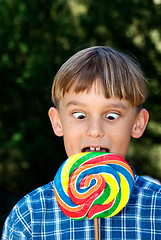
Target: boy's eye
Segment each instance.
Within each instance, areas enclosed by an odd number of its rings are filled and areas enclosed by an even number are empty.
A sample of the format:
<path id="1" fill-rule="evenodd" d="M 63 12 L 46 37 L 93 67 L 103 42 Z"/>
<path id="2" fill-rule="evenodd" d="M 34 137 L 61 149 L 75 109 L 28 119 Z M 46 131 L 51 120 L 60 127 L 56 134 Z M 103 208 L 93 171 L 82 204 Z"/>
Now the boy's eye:
<path id="1" fill-rule="evenodd" d="M 114 120 L 118 118 L 119 116 L 119 114 L 115 113 L 108 113 L 106 116 L 107 119 L 110 120 Z"/>
<path id="2" fill-rule="evenodd" d="M 73 116 L 77 119 L 83 119 L 87 116 L 83 113 L 81 112 L 77 112 L 73 113 Z"/>

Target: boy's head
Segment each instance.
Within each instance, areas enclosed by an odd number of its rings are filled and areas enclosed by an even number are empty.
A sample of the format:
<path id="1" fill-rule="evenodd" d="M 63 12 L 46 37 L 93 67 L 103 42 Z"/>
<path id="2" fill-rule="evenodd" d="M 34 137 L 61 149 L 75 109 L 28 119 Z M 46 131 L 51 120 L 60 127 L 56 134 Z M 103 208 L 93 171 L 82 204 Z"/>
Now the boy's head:
<path id="1" fill-rule="evenodd" d="M 70 89 L 70 88 L 74 86 L 73 90 L 77 93 L 85 90 L 89 90 L 96 79 L 99 79 L 103 87 L 105 96 L 107 98 L 113 97 L 117 97 L 122 98 L 127 100 L 134 106 L 140 106 L 144 102 L 146 97 L 146 93 L 145 80 L 140 69 L 137 64 L 129 58 L 113 49 L 108 47 L 96 46 L 81 51 L 72 56 L 69 60 L 64 63 L 56 75 L 54 81 L 52 91 L 52 98 L 55 105 L 57 107 L 59 106 L 59 102 Z"/>
<path id="2" fill-rule="evenodd" d="M 66 151 L 68 156 L 81 152 L 92 151 L 96 151 L 113 152 L 125 158 L 131 137 L 138 138 L 143 134 L 148 121 L 148 112 L 144 109 L 140 107 L 145 100 L 146 94 L 145 80 L 140 70 L 134 62 L 125 56 L 110 48 L 106 47 L 92 47 L 79 52 L 70 58 L 60 69 L 55 77 L 52 90 L 52 97 L 56 108 L 52 107 L 49 111 L 49 115 L 52 125 L 54 131 L 57 136 L 63 136 Z"/>

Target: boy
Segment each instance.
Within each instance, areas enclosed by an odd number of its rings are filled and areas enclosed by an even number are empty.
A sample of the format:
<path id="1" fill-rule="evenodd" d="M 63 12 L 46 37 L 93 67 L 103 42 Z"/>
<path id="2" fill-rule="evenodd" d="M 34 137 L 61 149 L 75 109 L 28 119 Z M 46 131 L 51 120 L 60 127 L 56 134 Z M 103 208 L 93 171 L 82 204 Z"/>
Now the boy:
<path id="1" fill-rule="evenodd" d="M 142 106 L 146 96 L 145 80 L 140 70 L 132 60 L 120 53 L 108 47 L 92 47 L 81 51 L 74 55 L 61 67 L 56 76 L 53 85 L 52 92 L 52 96 L 55 107 L 51 107 L 49 111 L 49 115 L 52 125 L 54 131 L 57 136 L 63 136 L 65 148 L 68 157 L 76 153 L 83 152 L 98 151 L 115 153 L 125 158 L 127 152 L 131 137 L 138 138 L 142 135 L 146 127 L 149 117 L 148 113 Z M 53 182 L 50 183 L 37 189 L 23 198 L 14 208 L 7 219 L 4 228 L 2 239 L 54 239 L 61 240 L 70 239 L 74 240 L 79 239 L 94 240 L 94 221 L 88 219 L 77 221 L 72 220 L 64 215 L 59 208 L 55 199 L 53 188 Z M 128 203 L 122 211 L 113 217 L 109 218 L 101 219 L 102 240 L 107 239 L 123 240 L 128 239 L 161 239 L 161 187 L 145 180 L 139 176 L 135 176 L 135 186 L 131 197 Z"/>

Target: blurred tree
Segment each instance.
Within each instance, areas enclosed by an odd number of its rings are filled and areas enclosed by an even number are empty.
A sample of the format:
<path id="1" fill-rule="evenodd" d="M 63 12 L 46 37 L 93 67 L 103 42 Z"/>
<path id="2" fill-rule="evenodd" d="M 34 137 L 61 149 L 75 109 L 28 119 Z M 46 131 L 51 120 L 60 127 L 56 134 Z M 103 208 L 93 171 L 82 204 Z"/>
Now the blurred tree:
<path id="1" fill-rule="evenodd" d="M 0 79 L 1 83 L 0 90 L 0 189 L 4 189 L 16 194 L 20 197 L 35 188 L 52 180 L 59 166 L 66 158 L 62 140 L 54 136 L 48 117 L 48 110 L 51 105 L 50 94 L 52 82 L 55 74 L 62 63 L 80 49 L 94 45 L 108 45 L 131 55 L 134 54 L 139 61 L 141 66 L 149 80 L 148 91 L 149 95 L 149 99 L 145 105 L 151 115 L 150 122 L 143 138 L 138 141 L 133 140 L 127 158 L 130 163 L 132 163 L 138 174 L 143 174 L 150 175 L 157 178 L 161 178 L 161 91 L 160 83 L 161 71 L 160 65 L 161 59 L 161 0 L 126 0 L 122 1 L 118 0 L 109 1 L 105 0 L 98 1 L 88 0 L 61 0 L 53 1 L 37 0 L 33 1 L 7 0 L 0 0 L 0 19 L 1 23 L 0 34 Z"/>
<path id="2" fill-rule="evenodd" d="M 47 5 L 45 1 L 30 1 L 24 2 L 17 0 L 11 1 L 1 1 L 1 5 L 0 9 L 2 18 L 1 19 L 3 28 L 0 29 L 1 43 L 1 58 L 0 62 L 1 80 L 1 86 L 0 90 L 1 98 L 1 119 L 0 123 L 1 133 L 1 145 L 0 149 L 1 165 L 0 171 L 1 179 L 0 185 L 18 193 L 23 194 L 30 190 L 41 183 L 45 182 L 46 177 L 51 171 L 52 179 L 56 167 L 64 160 L 59 153 L 59 139 L 53 144 L 53 136 L 48 117 L 48 110 L 51 104 L 50 97 L 50 91 L 53 77 L 61 63 L 70 55 L 72 47 L 70 40 L 73 42 L 77 31 L 75 24 L 72 20 L 70 9 L 65 1 L 58 1 L 54 4 L 49 0 Z M 54 161 L 58 161 L 57 166 Z"/>

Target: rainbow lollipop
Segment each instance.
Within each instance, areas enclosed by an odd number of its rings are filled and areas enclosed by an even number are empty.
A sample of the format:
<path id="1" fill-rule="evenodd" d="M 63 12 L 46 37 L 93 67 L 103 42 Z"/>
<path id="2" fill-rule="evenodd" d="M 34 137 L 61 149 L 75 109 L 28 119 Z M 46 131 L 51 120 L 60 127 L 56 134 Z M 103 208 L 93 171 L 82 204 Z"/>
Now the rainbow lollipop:
<path id="1" fill-rule="evenodd" d="M 115 215 L 121 211 L 127 203 L 131 195 L 134 184 L 134 174 L 132 169 L 124 159 L 116 154 L 109 153 L 93 152 L 88 153 L 82 153 L 76 154 L 68 158 L 62 165 L 59 169 L 55 177 L 54 182 L 54 189 L 56 198 L 59 206 L 63 213 L 67 216 L 71 218 L 76 220 L 80 220 L 86 218 L 92 219 L 100 217 L 103 218 L 111 217 Z"/>

